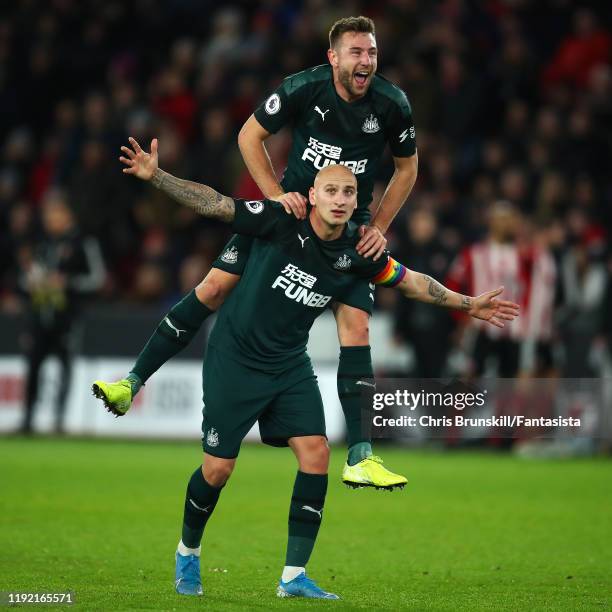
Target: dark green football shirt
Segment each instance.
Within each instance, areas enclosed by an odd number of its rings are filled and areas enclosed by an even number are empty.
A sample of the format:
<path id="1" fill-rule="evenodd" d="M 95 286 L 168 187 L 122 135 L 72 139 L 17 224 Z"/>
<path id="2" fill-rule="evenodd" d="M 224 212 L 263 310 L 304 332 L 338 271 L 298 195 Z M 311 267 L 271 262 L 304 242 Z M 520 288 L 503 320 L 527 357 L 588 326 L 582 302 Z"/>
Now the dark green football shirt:
<path id="1" fill-rule="evenodd" d="M 292 147 L 281 183 L 285 191 L 296 191 L 306 195 L 318 171 L 331 164 L 343 164 L 354 172 L 358 181 L 358 207 L 351 219 L 357 223 L 368 223 L 370 216 L 368 207 L 371 202 L 374 183 L 381 158 L 387 142 L 394 157 L 410 157 L 416 153 L 415 132 L 410 105 L 405 93 L 395 85 L 380 75 L 375 74 L 366 96 L 349 104 L 338 95 L 333 84 L 331 65 L 321 65 L 287 77 L 281 84 L 254 112 L 256 119 L 269 133 L 275 133 L 286 125 L 292 128 Z"/>
<path id="2" fill-rule="evenodd" d="M 235 200 L 236 210 L 232 231 L 254 237 L 252 250 L 240 282 L 221 307 L 209 343 L 219 351 L 231 354 L 232 358 L 253 367 L 273 371 L 282 371 L 308 360 L 305 350 L 310 330 L 315 320 L 334 299 L 349 304 L 356 285 L 374 277 L 386 266 L 387 258 L 383 257 L 376 262 L 361 257 L 354 248 L 359 239 L 357 224 L 349 223 L 339 239 L 331 241 L 322 241 L 316 235 L 308 219 L 302 220 L 286 214 L 282 206 L 276 202 Z"/>

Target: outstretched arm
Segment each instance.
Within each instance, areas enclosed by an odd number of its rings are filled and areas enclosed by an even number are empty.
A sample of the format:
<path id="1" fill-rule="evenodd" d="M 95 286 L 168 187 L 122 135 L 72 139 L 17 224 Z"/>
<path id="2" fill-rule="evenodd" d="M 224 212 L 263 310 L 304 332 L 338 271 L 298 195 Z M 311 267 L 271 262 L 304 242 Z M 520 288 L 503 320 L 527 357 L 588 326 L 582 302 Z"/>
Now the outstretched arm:
<path id="1" fill-rule="evenodd" d="M 133 175 L 143 180 L 148 181 L 176 201 L 192 209 L 199 214 L 210 218 L 214 218 L 226 222 L 231 222 L 235 215 L 235 203 L 232 198 L 222 195 L 209 186 L 194 182 L 180 179 L 158 168 L 158 139 L 152 139 L 150 154 L 143 151 L 135 139 L 130 136 L 129 141 L 132 147 L 121 146 L 121 150 L 126 155 L 119 158 L 127 167 L 123 169 L 124 173 Z"/>
<path id="2" fill-rule="evenodd" d="M 235 203 L 232 198 L 222 195 L 209 186 L 178 178 L 158 168 L 154 172 L 151 183 L 156 187 L 178 202 L 192 209 L 199 214 L 211 218 L 215 218 L 221 221 L 230 222 L 235 218 Z"/>
<path id="3" fill-rule="evenodd" d="M 467 296 L 448 289 L 430 276 L 410 270 L 390 257 L 385 268 L 372 281 L 377 284 L 395 287 L 407 298 L 463 311 L 475 318 L 483 320 L 503 329 L 506 321 L 513 321 L 519 315 L 519 305 L 509 301 L 497 299 L 505 288 L 501 287 L 475 297 Z"/>

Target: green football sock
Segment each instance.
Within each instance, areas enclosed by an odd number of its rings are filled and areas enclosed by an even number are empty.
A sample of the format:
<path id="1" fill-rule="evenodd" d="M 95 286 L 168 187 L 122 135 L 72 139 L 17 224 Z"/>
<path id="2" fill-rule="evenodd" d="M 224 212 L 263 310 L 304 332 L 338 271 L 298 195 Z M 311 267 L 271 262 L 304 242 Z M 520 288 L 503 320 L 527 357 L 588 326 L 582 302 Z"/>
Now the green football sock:
<path id="1" fill-rule="evenodd" d="M 126 378 L 130 383 L 132 394 L 133 398 L 138 392 L 143 385 L 143 383 L 139 376 L 133 372 L 130 372 Z"/>
<path id="2" fill-rule="evenodd" d="M 346 347 L 342 346 L 340 350 L 339 366 L 337 377 L 337 383 L 338 393 L 345 417 L 349 450 L 348 464 L 353 465 L 372 454 L 371 443 L 371 437 L 368 430 L 368 423 L 362 423 L 362 411 L 367 407 L 372 405 L 371 399 L 374 392 L 374 377 L 369 346 L 358 346 Z"/>
<path id="3" fill-rule="evenodd" d="M 356 464 L 363 460 L 372 455 L 372 447 L 370 442 L 359 442 L 349 447 L 348 452 L 348 456 L 347 463 L 351 466 Z"/>
<path id="4" fill-rule="evenodd" d="M 138 357 L 134 366 L 130 372 L 138 377 L 141 385 L 145 383 L 152 374 L 160 368 L 163 364 L 189 344 L 198 331 L 204 321 L 213 311 L 198 300 L 194 289 L 182 299 L 182 300 L 172 307 L 168 314 L 164 317 Z M 134 383 L 132 389 L 134 395 Z"/>
<path id="5" fill-rule="evenodd" d="M 200 546 L 205 526 L 213 512 L 223 487 L 214 487 L 205 480 L 200 466 L 192 475 L 187 488 L 184 510 L 184 515 L 181 540 L 186 547 L 191 548 L 197 548 Z"/>
<path id="6" fill-rule="evenodd" d="M 305 567 L 311 555 L 321 523 L 323 510 L 328 483 L 328 475 L 310 474 L 297 471 L 290 507 L 288 527 L 288 541 L 285 566 Z"/>

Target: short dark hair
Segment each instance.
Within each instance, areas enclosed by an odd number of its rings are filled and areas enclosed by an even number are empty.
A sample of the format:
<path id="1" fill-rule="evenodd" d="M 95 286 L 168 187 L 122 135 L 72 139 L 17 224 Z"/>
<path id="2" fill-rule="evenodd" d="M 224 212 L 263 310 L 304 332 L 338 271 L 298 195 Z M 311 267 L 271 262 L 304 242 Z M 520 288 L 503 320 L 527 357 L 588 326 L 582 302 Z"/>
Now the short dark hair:
<path id="1" fill-rule="evenodd" d="M 347 32 L 368 33 L 375 35 L 375 26 L 373 20 L 365 16 L 360 16 L 354 17 L 352 16 L 339 19 L 332 26 L 329 32 L 329 38 L 330 48 L 334 48 L 342 35 Z"/>

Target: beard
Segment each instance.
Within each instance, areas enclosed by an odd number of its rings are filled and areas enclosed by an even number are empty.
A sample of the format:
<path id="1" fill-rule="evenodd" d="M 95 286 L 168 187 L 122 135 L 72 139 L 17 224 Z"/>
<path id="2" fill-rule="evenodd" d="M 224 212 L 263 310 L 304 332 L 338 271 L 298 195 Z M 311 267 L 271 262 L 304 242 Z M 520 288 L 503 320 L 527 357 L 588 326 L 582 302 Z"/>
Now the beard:
<path id="1" fill-rule="evenodd" d="M 339 67 L 338 72 L 338 80 L 349 93 L 351 96 L 356 97 L 362 95 L 360 92 L 356 91 L 353 82 L 353 73 L 347 69 Z"/>

